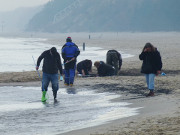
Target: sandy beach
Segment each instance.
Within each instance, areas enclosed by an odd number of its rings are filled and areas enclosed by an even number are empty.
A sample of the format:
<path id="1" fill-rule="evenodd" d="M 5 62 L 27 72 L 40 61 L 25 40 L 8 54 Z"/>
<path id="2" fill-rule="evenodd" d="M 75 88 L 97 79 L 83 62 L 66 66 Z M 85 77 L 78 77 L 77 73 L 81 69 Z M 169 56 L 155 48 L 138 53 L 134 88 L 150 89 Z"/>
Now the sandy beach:
<path id="1" fill-rule="evenodd" d="M 116 34 L 109 36 L 105 34 L 96 34 L 99 36 L 93 36 L 90 40 L 85 36 L 81 38 L 77 36 L 73 38 L 76 43 L 81 47 L 82 43 L 85 42 L 87 46 L 96 47 L 101 47 L 105 49 L 114 49 L 128 53 L 134 55 L 134 57 L 123 59 L 123 65 L 121 70 L 119 76 L 111 77 L 94 77 L 86 78 L 76 77 L 75 86 L 73 87 L 78 88 L 82 87 L 92 89 L 97 92 L 110 92 L 118 94 L 123 96 L 116 99 L 113 99 L 112 102 L 119 102 L 124 101 L 132 104 L 129 106 L 136 107 L 141 107 L 139 115 L 134 116 L 113 121 L 111 121 L 103 125 L 98 126 L 65 133 L 65 135 L 179 135 L 180 133 L 180 63 L 180 33 L 152 33 L 151 34 L 145 33 L 144 34 L 136 33 L 129 34 L 125 33 L 119 33 L 117 36 Z M 154 97 L 146 98 L 145 96 L 148 92 L 145 82 L 145 77 L 140 73 L 141 63 L 138 57 L 142 49 L 146 42 L 150 42 L 156 46 L 160 52 L 162 57 L 163 65 L 163 70 L 166 74 L 166 76 L 160 76 L 156 77 L 156 88 Z M 37 75 L 36 71 L 31 71 L 27 72 L 16 72 L 0 73 L 0 86 L 40 86 L 41 84 Z M 59 37 L 57 36 L 53 36 L 44 42 L 52 45 L 58 45 L 59 49 L 63 44 L 62 44 L 64 36 Z M 60 82 L 60 87 L 64 87 L 62 82 Z M 94 67 L 93 68 L 93 73 L 97 73 Z"/>

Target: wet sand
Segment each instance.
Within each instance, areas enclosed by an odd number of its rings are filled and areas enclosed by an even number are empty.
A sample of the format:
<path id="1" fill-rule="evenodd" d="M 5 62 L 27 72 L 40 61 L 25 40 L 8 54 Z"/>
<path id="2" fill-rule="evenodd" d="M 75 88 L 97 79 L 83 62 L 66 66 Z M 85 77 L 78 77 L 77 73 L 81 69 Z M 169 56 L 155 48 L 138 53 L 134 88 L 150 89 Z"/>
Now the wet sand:
<path id="1" fill-rule="evenodd" d="M 77 43 L 82 44 L 80 43 L 85 42 L 92 46 L 98 46 L 107 49 L 115 49 L 129 53 L 135 55 L 135 57 L 131 58 L 124 59 L 122 68 L 118 76 L 114 77 L 103 77 L 83 78 L 77 77 L 74 88 L 84 87 L 92 89 L 98 92 L 103 92 L 107 91 L 123 95 L 119 98 L 113 100 L 113 102 L 126 101 L 124 102 L 134 103 L 130 106 L 135 107 L 144 107 L 140 111 L 140 115 L 114 121 L 112 121 L 104 125 L 89 128 L 71 132 L 66 135 L 148 135 L 180 135 L 180 82 L 180 42 L 179 33 L 165 34 L 160 34 L 156 33 L 152 35 L 145 34 L 142 38 L 142 35 L 138 35 L 135 37 L 122 37 L 111 39 L 106 38 L 100 39 L 91 39 L 91 40 L 84 38 L 82 40 L 78 39 Z M 147 98 L 145 96 L 148 92 L 145 83 L 145 77 L 140 73 L 141 61 L 139 61 L 138 56 L 141 51 L 144 44 L 149 41 L 153 43 L 157 47 L 160 52 L 162 56 L 163 66 L 163 71 L 168 75 L 164 76 L 160 76 L 156 77 L 156 86 L 155 97 Z M 0 73 L 0 86 L 40 86 L 41 84 L 37 75 L 35 71 L 29 72 L 3 73 Z M 58 37 L 53 37 L 46 42 L 53 44 L 58 44 L 60 45 Z M 63 87 L 64 87 L 62 82 L 59 84 Z M 95 69 L 92 71 L 95 73 Z"/>

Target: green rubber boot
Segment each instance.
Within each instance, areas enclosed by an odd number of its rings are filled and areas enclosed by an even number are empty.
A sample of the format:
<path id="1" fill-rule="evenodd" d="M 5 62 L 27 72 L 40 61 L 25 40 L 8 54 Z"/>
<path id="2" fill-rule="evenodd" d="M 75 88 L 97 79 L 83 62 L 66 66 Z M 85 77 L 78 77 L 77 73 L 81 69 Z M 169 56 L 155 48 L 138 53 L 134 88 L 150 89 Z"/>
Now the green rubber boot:
<path id="1" fill-rule="evenodd" d="M 47 91 L 43 91 L 42 93 L 42 97 L 41 101 L 44 102 L 47 100 L 46 95 Z"/>

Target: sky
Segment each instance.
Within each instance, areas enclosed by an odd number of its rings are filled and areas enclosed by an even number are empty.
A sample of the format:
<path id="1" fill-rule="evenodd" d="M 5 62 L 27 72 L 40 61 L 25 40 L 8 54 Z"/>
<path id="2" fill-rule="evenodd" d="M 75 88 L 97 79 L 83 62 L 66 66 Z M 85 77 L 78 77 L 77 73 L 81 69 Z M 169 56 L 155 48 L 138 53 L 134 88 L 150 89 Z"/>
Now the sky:
<path id="1" fill-rule="evenodd" d="M 0 0 L 0 12 L 5 11 L 10 11 L 20 7 L 31 7 L 45 4 L 46 3 L 51 0 Z"/>

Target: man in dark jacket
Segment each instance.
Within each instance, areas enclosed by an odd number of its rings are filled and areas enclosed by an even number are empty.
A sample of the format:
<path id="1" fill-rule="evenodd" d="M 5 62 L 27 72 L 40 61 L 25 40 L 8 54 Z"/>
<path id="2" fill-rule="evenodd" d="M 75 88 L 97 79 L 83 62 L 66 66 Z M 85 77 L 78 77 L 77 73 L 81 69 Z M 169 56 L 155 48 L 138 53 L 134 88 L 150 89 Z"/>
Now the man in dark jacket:
<path id="1" fill-rule="evenodd" d="M 115 75 L 115 69 L 110 65 L 106 64 L 102 61 L 96 61 L 94 64 L 94 65 L 97 69 L 98 70 L 98 74 L 100 77 L 107 76 L 111 76 Z"/>
<path id="2" fill-rule="evenodd" d="M 65 80 L 64 84 L 67 86 L 73 86 L 75 74 L 76 66 L 76 60 L 78 56 L 80 53 L 80 51 L 78 47 L 74 42 L 73 44 L 71 37 L 69 37 L 66 39 L 66 43 L 62 48 L 62 56 L 64 60 L 65 72 Z"/>
<path id="3" fill-rule="evenodd" d="M 150 43 L 146 43 L 145 47 L 144 47 L 142 52 L 139 56 L 139 59 L 143 61 L 142 67 L 141 69 L 141 73 L 144 73 L 146 77 L 146 80 L 148 88 L 150 91 L 148 95 L 146 96 L 154 96 L 154 82 L 155 76 L 161 73 L 162 65 L 161 57 L 159 51 Z"/>
<path id="4" fill-rule="evenodd" d="M 107 52 L 106 59 L 106 63 L 113 66 L 115 69 L 115 75 L 117 75 L 119 70 L 121 69 L 122 63 L 122 59 L 121 55 L 118 51 L 114 50 L 110 50 Z"/>
<path id="5" fill-rule="evenodd" d="M 88 59 L 84 60 L 78 63 L 77 65 L 77 69 L 78 73 L 84 75 L 82 76 L 89 75 L 90 70 L 91 72 L 92 66 L 92 61 L 90 60 L 86 60 Z"/>
<path id="6" fill-rule="evenodd" d="M 44 59 L 43 66 L 43 70 L 42 87 L 42 102 L 46 101 L 47 100 L 46 97 L 46 93 L 48 89 L 48 86 L 51 81 L 52 85 L 52 88 L 53 92 L 54 100 L 56 100 L 57 94 L 58 89 L 59 89 L 58 75 L 58 71 L 59 69 L 61 76 L 62 74 L 62 67 L 60 55 L 57 51 L 58 50 L 54 47 L 53 47 L 49 50 L 47 50 L 42 53 L 39 57 L 37 63 L 36 71 L 37 69 L 38 71 L 41 62 L 42 60 L 43 59 Z"/>

